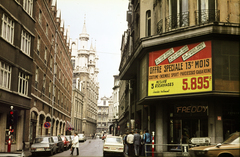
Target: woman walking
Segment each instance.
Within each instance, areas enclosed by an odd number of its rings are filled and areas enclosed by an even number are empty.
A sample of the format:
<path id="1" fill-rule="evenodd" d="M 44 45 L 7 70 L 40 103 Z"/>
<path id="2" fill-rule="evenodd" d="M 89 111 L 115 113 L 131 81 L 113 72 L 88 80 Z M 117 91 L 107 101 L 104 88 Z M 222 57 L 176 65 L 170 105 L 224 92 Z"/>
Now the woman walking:
<path id="1" fill-rule="evenodd" d="M 74 149 L 75 148 L 76 148 L 77 154 L 78 157 L 79 153 L 79 148 L 78 150 L 79 146 L 79 141 L 78 137 L 76 133 L 74 133 L 74 137 L 72 143 L 71 154 L 69 155 L 73 155 Z"/>

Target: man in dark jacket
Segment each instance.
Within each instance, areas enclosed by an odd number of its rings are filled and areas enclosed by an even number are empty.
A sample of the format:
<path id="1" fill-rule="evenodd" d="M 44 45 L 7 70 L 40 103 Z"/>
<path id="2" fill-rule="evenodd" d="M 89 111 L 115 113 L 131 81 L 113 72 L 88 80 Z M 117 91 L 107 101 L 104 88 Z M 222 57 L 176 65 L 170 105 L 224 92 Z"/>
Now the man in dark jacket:
<path id="1" fill-rule="evenodd" d="M 141 142 L 141 137 L 137 130 L 136 130 L 134 135 L 133 142 L 134 146 L 135 156 L 139 156 L 139 149 Z"/>

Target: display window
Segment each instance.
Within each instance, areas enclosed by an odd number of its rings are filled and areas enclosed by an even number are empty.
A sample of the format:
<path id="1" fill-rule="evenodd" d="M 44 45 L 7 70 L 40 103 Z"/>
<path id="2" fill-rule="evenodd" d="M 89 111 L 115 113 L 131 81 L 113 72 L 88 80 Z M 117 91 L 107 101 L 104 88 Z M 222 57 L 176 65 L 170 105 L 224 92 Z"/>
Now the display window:
<path id="1" fill-rule="evenodd" d="M 198 105 L 174 105 L 170 108 L 172 112 L 169 112 L 169 134 L 168 143 L 173 144 L 189 144 L 192 137 L 208 137 L 208 106 Z M 180 151 L 180 147 L 174 147 L 169 147 L 169 150 L 175 150 L 179 149 Z"/>

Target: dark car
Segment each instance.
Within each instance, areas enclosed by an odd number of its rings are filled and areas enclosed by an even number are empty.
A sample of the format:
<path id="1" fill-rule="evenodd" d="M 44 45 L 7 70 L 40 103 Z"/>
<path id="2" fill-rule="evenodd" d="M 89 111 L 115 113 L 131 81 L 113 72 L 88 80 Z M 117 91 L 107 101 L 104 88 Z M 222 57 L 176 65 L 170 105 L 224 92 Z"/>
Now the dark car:
<path id="1" fill-rule="evenodd" d="M 71 148 L 72 144 L 72 139 L 71 135 L 67 135 L 65 136 L 69 142 L 69 148 Z"/>
<path id="2" fill-rule="evenodd" d="M 34 140 L 32 145 L 31 146 L 31 150 L 32 156 L 39 155 L 37 154 L 48 153 L 46 154 L 52 155 L 56 153 L 57 151 L 57 147 L 55 143 L 54 142 L 52 137 L 36 137 Z"/>
<path id="3" fill-rule="evenodd" d="M 64 144 L 60 136 L 52 136 L 53 139 L 55 144 L 57 145 L 57 152 L 63 152 L 64 150 Z"/>
<path id="4" fill-rule="evenodd" d="M 64 148 L 65 150 L 69 149 L 69 147 L 70 143 L 66 137 L 67 136 L 61 136 L 61 138 L 64 144 Z"/>
<path id="5" fill-rule="evenodd" d="M 194 147 L 190 149 L 189 148 L 189 153 L 191 157 L 239 157 L 240 155 L 240 145 L 239 136 L 239 132 L 235 132 L 237 133 L 233 133 L 225 142 L 217 144 L 218 145 L 204 146 Z"/>

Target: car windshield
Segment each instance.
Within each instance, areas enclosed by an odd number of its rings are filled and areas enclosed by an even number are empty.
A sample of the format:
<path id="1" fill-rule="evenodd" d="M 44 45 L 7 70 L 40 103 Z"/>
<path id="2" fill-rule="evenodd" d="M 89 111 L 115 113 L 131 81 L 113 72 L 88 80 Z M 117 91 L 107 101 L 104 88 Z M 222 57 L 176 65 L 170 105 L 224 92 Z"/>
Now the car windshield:
<path id="1" fill-rule="evenodd" d="M 58 140 L 58 138 L 57 137 L 53 137 L 53 139 L 56 143 Z"/>
<path id="2" fill-rule="evenodd" d="M 222 143 L 225 144 L 229 144 L 233 143 L 236 144 L 234 143 L 239 142 L 239 132 L 235 132 L 237 133 L 233 133 L 227 140 Z"/>
<path id="3" fill-rule="evenodd" d="M 49 143 L 49 141 L 47 137 L 43 138 L 35 138 L 34 143 Z"/>
<path id="4" fill-rule="evenodd" d="M 106 141 L 104 142 L 111 143 L 122 143 L 122 139 L 120 138 L 106 138 Z"/>
<path id="5" fill-rule="evenodd" d="M 83 134 L 79 134 L 79 137 L 83 137 Z"/>

